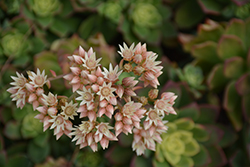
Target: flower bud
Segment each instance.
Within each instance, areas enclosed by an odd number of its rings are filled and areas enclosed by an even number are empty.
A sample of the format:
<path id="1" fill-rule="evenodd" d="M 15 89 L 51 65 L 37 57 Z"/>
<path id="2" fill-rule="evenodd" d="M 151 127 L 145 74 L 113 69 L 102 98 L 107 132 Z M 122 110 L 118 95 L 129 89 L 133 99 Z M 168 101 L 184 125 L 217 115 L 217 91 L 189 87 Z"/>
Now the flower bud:
<path id="1" fill-rule="evenodd" d="M 150 99 L 154 99 L 158 97 L 158 94 L 159 90 L 157 89 L 151 89 L 148 93 L 148 95 Z"/>

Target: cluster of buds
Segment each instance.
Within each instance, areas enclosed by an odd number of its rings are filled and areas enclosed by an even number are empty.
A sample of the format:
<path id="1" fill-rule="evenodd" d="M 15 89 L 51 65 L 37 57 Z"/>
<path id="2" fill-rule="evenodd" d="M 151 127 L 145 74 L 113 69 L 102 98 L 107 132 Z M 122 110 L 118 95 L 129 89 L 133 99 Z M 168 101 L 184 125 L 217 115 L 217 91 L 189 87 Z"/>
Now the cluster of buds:
<path id="1" fill-rule="evenodd" d="M 94 151 L 98 151 L 98 142 L 104 150 L 108 146 L 110 141 L 114 141 L 118 140 L 117 136 L 121 133 L 134 135 L 134 139 L 132 145 L 133 150 L 139 155 L 143 154 L 146 149 L 155 150 L 155 142 L 161 143 L 161 134 L 167 131 L 166 123 L 163 119 L 165 114 L 177 114 L 173 108 L 174 101 L 177 97 L 174 93 L 168 92 L 162 93 L 161 98 L 157 100 L 158 94 L 157 86 L 159 85 L 158 78 L 162 73 L 162 66 L 158 66 L 161 62 L 156 60 L 158 55 L 146 49 L 146 44 L 142 45 L 139 43 L 134 47 L 133 43 L 129 48 L 125 43 L 120 48 L 119 54 L 122 56 L 120 63 L 114 67 L 110 63 L 109 70 L 99 64 L 101 58 L 97 59 L 91 47 L 87 52 L 81 46 L 76 54 L 69 56 L 71 73 L 64 75 L 63 78 L 68 81 L 72 88 L 73 93 L 71 97 L 60 96 L 49 92 L 46 96 L 44 88 L 45 83 L 49 85 L 50 78 L 47 79 L 44 70 L 42 73 L 37 68 L 37 74 L 33 72 L 28 72 L 28 79 L 21 74 L 17 73 L 17 77 L 11 77 L 15 81 L 10 84 L 14 86 L 8 89 L 17 106 L 21 108 L 27 103 L 32 103 L 34 108 L 40 112 L 35 118 L 39 119 L 44 124 L 44 131 L 49 128 L 54 130 L 54 134 L 58 140 L 64 134 L 71 138 L 73 135 L 73 141 L 82 148 L 88 146 Z M 154 87 L 148 93 L 147 97 L 138 95 L 139 93 L 135 90 L 142 89 L 148 86 Z M 74 117 L 79 117 L 81 123 L 77 125 L 74 124 Z M 123 73 L 127 73 L 131 75 L 130 77 L 124 77 Z M 56 76 L 53 70 L 51 75 Z"/>

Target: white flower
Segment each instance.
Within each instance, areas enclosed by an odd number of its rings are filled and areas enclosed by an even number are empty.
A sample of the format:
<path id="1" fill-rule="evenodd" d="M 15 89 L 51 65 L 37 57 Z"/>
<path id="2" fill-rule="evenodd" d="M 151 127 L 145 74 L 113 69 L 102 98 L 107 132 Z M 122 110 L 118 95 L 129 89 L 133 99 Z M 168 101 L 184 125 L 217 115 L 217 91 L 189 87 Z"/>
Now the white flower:
<path id="1" fill-rule="evenodd" d="M 70 103 L 66 102 L 65 105 L 66 106 L 61 106 L 61 107 L 63 111 L 61 114 L 65 116 L 66 119 L 70 118 L 74 120 L 74 116 L 78 115 L 77 114 L 76 112 L 77 108 L 77 103 L 73 104 L 72 100 Z"/>
<path id="2" fill-rule="evenodd" d="M 94 70 L 96 67 L 100 65 L 101 64 L 97 64 L 100 62 L 101 58 L 100 58 L 96 60 L 96 56 L 95 53 L 93 53 L 89 55 L 87 54 L 89 53 L 85 52 L 85 58 L 82 58 L 82 60 L 84 64 L 81 66 L 85 67 L 90 70 Z"/>
<path id="3" fill-rule="evenodd" d="M 113 99 L 113 97 L 115 97 L 113 93 L 116 89 L 117 88 L 113 88 L 111 87 L 112 83 L 111 82 L 107 85 L 106 85 L 105 81 L 102 86 L 99 86 L 99 92 L 96 93 L 99 95 L 100 95 L 100 100 L 101 102 L 104 98 L 105 99 L 110 102 L 111 98 Z"/>
<path id="4" fill-rule="evenodd" d="M 20 74 L 17 72 L 16 71 L 17 77 L 11 76 L 11 78 L 16 82 L 12 82 L 9 84 L 14 85 L 15 90 L 16 89 L 20 89 L 24 88 L 26 83 L 27 83 L 27 79 L 22 75 L 24 74 Z"/>
<path id="5" fill-rule="evenodd" d="M 111 63 L 109 65 L 109 71 L 104 67 L 103 66 L 104 72 L 102 72 L 102 73 L 107 80 L 114 83 L 119 80 L 119 76 L 122 72 L 122 70 L 118 72 L 118 64 L 113 70 L 113 67 Z"/>
<path id="6" fill-rule="evenodd" d="M 124 42 L 123 44 L 123 48 L 120 44 L 119 46 L 121 51 L 118 51 L 118 53 L 122 56 L 124 60 L 129 61 L 131 61 L 133 59 L 134 53 L 136 49 L 135 47 L 134 49 L 134 42 L 130 47 L 129 49 L 128 47 Z"/>
<path id="7" fill-rule="evenodd" d="M 43 101 L 45 105 L 52 106 L 56 106 L 58 102 L 57 97 L 57 95 L 53 95 L 50 91 L 47 97 L 45 94 L 42 94 L 43 98 L 42 101 Z"/>
<path id="8" fill-rule="evenodd" d="M 88 104 L 86 105 L 89 106 L 93 101 L 94 103 L 94 93 L 91 92 L 91 88 L 87 89 L 85 88 L 87 87 L 83 86 L 83 91 L 77 91 L 77 92 L 80 96 L 75 99 L 81 101 L 80 105 Z"/>
<path id="9" fill-rule="evenodd" d="M 34 87 L 43 87 L 43 86 L 47 81 L 47 76 L 45 76 L 45 70 L 42 71 L 42 74 L 38 68 L 37 70 L 37 74 L 36 74 L 33 72 L 32 71 L 29 75 L 29 79 L 30 77 L 31 81 L 30 83 L 34 85 Z"/>

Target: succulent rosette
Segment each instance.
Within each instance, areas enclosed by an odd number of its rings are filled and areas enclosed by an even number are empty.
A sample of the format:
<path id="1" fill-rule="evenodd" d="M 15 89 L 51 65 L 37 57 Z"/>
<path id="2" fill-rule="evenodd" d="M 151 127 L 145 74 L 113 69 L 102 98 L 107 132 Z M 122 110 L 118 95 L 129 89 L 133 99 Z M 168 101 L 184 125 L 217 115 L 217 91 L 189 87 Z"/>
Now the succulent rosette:
<path id="1" fill-rule="evenodd" d="M 249 71 L 249 53 L 250 43 L 248 38 L 245 38 L 250 35 L 250 19 L 245 20 L 233 19 L 228 23 L 219 23 L 208 19 L 205 24 L 201 24 L 199 27 L 197 36 L 181 35 L 179 39 L 183 42 L 183 46 L 186 51 L 190 52 L 195 59 L 194 62 L 195 65 L 201 67 L 206 77 L 206 82 L 209 89 L 215 92 L 221 92 L 224 90 L 223 106 L 226 111 L 236 130 L 242 129 L 243 124 L 241 116 L 243 114 L 248 123 L 250 119 L 249 108 L 249 98 L 250 84 L 249 80 L 250 76 Z M 244 112 L 239 113 L 239 109 Z"/>

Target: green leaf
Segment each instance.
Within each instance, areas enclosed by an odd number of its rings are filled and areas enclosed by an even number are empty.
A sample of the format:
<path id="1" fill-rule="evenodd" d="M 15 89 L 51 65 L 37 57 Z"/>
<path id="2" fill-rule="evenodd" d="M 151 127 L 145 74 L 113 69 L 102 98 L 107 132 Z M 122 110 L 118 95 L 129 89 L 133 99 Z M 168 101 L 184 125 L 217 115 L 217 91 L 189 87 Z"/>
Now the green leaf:
<path id="1" fill-rule="evenodd" d="M 146 159 L 141 156 L 134 156 L 131 164 L 129 165 L 132 167 L 151 167 L 151 161 L 150 163 L 149 159 Z"/>
<path id="2" fill-rule="evenodd" d="M 182 154 L 189 157 L 189 156 L 193 156 L 197 154 L 200 150 L 200 148 L 198 142 L 196 140 L 192 139 L 191 141 L 185 144 L 185 152 Z"/>
<path id="3" fill-rule="evenodd" d="M 208 140 L 202 142 L 203 145 L 204 143 L 204 145 L 209 147 L 213 145 L 217 145 L 220 141 L 222 138 L 224 133 L 222 129 L 215 124 L 209 125 L 210 124 L 206 125 L 202 125 L 206 127 L 205 128 L 209 136 Z"/>
<path id="4" fill-rule="evenodd" d="M 211 1 L 203 0 L 199 0 L 199 4 L 200 4 L 203 10 L 206 14 L 213 14 L 217 15 L 220 14 L 220 13 L 224 6 L 223 6 L 217 1 Z"/>
<path id="5" fill-rule="evenodd" d="M 232 128 L 226 126 L 220 125 L 219 124 L 220 129 L 222 129 L 224 133 L 222 138 L 219 143 L 219 145 L 223 148 L 227 147 L 234 143 L 238 138 L 237 134 L 235 132 Z"/>
<path id="6" fill-rule="evenodd" d="M 51 72 L 48 70 L 52 70 L 56 72 L 57 74 L 61 72 L 61 69 L 58 63 L 58 60 L 57 55 L 52 52 L 48 51 L 44 51 L 40 53 L 36 55 L 35 54 L 34 62 L 35 68 L 44 69 L 46 74 L 48 74 Z"/>
<path id="7" fill-rule="evenodd" d="M 210 162 L 210 157 L 207 150 L 204 146 L 200 144 L 200 149 L 199 153 L 192 157 L 192 158 L 194 162 L 194 166 L 196 167 L 200 166 L 204 166 Z"/>
<path id="8" fill-rule="evenodd" d="M 197 121 L 196 119 L 196 123 L 204 124 L 208 124 L 209 123 L 211 124 L 215 123 L 216 120 L 219 114 L 219 108 L 213 105 L 202 105 L 198 106 L 200 107 L 200 117 L 199 117 Z"/>
<path id="9" fill-rule="evenodd" d="M 176 167 L 192 167 L 194 164 L 193 160 L 192 159 L 192 158 L 185 156 L 181 156 L 181 157 L 180 161 L 176 164 Z"/>
<path id="10" fill-rule="evenodd" d="M 26 155 L 18 154 L 20 155 L 16 155 L 8 158 L 8 161 L 5 167 L 15 167 L 19 166 L 32 167 L 32 163 L 31 163 Z"/>
<path id="11" fill-rule="evenodd" d="M 163 152 L 163 153 L 165 157 L 170 164 L 175 166 L 179 161 L 180 161 L 181 157 L 182 156 L 174 154 L 166 150 L 164 151 Z"/>
<path id="12" fill-rule="evenodd" d="M 221 62 L 217 54 L 217 43 L 216 43 L 212 41 L 206 41 L 206 42 L 194 45 L 193 46 L 191 50 L 192 55 L 196 58 L 209 63 L 214 64 Z"/>
<path id="13" fill-rule="evenodd" d="M 233 18 L 232 20 L 231 18 L 229 25 L 226 27 L 225 34 L 234 35 L 240 38 L 243 43 L 244 47 L 246 47 L 246 44 L 245 44 L 247 36 L 246 35 L 246 27 L 244 21 L 243 21 L 239 19 Z"/>
<path id="14" fill-rule="evenodd" d="M 205 24 L 201 24 L 199 27 L 198 32 L 198 38 L 197 40 L 201 42 L 212 41 L 217 43 L 221 37 L 221 36 L 224 32 L 224 29 L 222 25 L 217 22 L 216 22 L 212 20 L 207 20 Z"/>
<path id="15" fill-rule="evenodd" d="M 237 92 L 241 95 L 248 95 L 250 92 L 250 73 L 247 73 L 245 74 L 238 79 L 235 85 Z"/>
<path id="16" fill-rule="evenodd" d="M 15 144 L 10 146 L 7 150 L 7 157 L 9 157 L 19 154 L 21 154 L 27 151 L 27 143 L 23 143 L 17 142 Z"/>
<path id="17" fill-rule="evenodd" d="M 30 142 L 28 146 L 28 154 L 31 160 L 36 163 L 40 163 L 44 161 L 47 156 L 49 155 L 50 149 L 49 145 L 48 144 L 42 147 L 37 146 L 34 142 Z"/>
<path id="18" fill-rule="evenodd" d="M 194 127 L 194 123 L 191 119 L 185 118 L 180 118 L 182 119 L 178 119 L 173 122 L 176 124 L 176 125 L 178 129 L 186 130 L 190 130 Z"/>
<path id="19" fill-rule="evenodd" d="M 248 38 L 247 37 L 249 37 L 250 35 L 250 18 L 248 18 L 245 22 L 246 31 L 246 40 L 245 44 L 246 48 L 249 48 L 250 46 L 250 39 Z"/>
<path id="20" fill-rule="evenodd" d="M 211 163 L 208 164 L 208 167 L 222 166 L 226 164 L 227 162 L 226 156 L 225 155 L 222 149 L 218 146 L 209 146 L 211 147 L 207 147 L 207 149 L 211 158 Z"/>
<path id="21" fill-rule="evenodd" d="M 246 57 L 246 53 L 243 42 L 242 42 L 240 38 L 234 35 L 223 35 L 220 40 L 218 44 L 217 52 L 219 57 L 223 60 L 225 60 L 232 57 L 237 56 L 243 57 L 244 58 Z"/>
<path id="22" fill-rule="evenodd" d="M 19 121 L 9 121 L 5 126 L 4 130 L 4 134 L 9 138 L 15 140 L 15 139 L 19 139 L 21 138 L 21 134 L 20 129 L 21 128 L 20 123 Z"/>
<path id="23" fill-rule="evenodd" d="M 239 112 L 240 108 L 240 97 L 237 92 L 235 88 L 235 82 L 231 81 L 227 86 L 224 95 L 223 107 L 226 109 L 228 116 L 232 122 L 236 130 L 240 130 L 242 127 L 242 123 L 241 112 Z"/>
<path id="24" fill-rule="evenodd" d="M 30 111 L 31 113 L 33 109 L 32 109 L 31 105 L 25 105 L 22 109 L 18 108 L 15 108 L 12 115 L 13 115 L 14 119 L 18 121 L 21 121 Z"/>
<path id="25" fill-rule="evenodd" d="M 170 166 L 166 161 L 162 162 L 157 161 L 154 157 L 153 159 L 153 167 L 170 167 Z"/>
<path id="26" fill-rule="evenodd" d="M 207 84 L 209 88 L 210 89 L 215 91 L 216 92 L 217 92 L 223 89 L 225 85 L 228 81 L 224 76 L 223 71 L 223 66 L 222 64 L 218 64 L 216 65 L 215 65 L 209 75 L 207 80 Z"/>
<path id="27" fill-rule="evenodd" d="M 38 17 L 37 15 L 36 20 L 41 26 L 42 24 L 42 27 L 47 27 L 52 23 L 54 22 L 52 21 L 55 21 L 52 16 L 42 17 Z"/>
<path id="28" fill-rule="evenodd" d="M 175 13 L 175 18 L 174 16 L 175 21 L 180 28 L 189 28 L 195 25 L 201 21 L 203 19 L 204 15 L 204 14 L 201 9 L 199 5 L 196 0 L 188 0 L 190 1 L 185 1 L 181 3 L 179 7 L 177 9 Z M 196 10 L 193 10 L 194 9 Z"/>
<path id="29" fill-rule="evenodd" d="M 48 132 L 48 131 L 45 132 L 40 134 L 33 139 L 34 144 L 39 145 L 37 146 L 43 147 L 48 144 L 48 140 L 50 136 Z"/>
<path id="30" fill-rule="evenodd" d="M 201 142 L 204 141 L 208 140 L 209 136 L 209 135 L 204 126 L 197 124 L 196 123 L 194 127 L 191 131 L 193 134 L 193 138 L 197 139 L 196 140 Z"/>
<path id="31" fill-rule="evenodd" d="M 132 144 L 133 140 L 133 135 L 130 134 L 126 135 L 123 133 L 119 135 L 118 138 L 119 140 L 118 141 L 120 145 L 124 147 L 128 147 Z"/>
<path id="32" fill-rule="evenodd" d="M 178 113 L 178 117 L 181 118 L 188 117 L 195 121 L 197 120 L 200 114 L 199 108 L 197 104 L 195 103 L 191 103 L 191 104 L 182 108 L 177 111 L 179 111 Z"/>
<path id="33" fill-rule="evenodd" d="M 224 64 L 224 75 L 228 78 L 232 79 L 236 79 L 240 77 L 245 71 L 245 62 L 242 57 L 233 57 L 228 59 L 227 59 Z"/>

